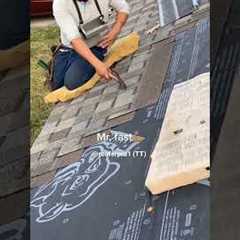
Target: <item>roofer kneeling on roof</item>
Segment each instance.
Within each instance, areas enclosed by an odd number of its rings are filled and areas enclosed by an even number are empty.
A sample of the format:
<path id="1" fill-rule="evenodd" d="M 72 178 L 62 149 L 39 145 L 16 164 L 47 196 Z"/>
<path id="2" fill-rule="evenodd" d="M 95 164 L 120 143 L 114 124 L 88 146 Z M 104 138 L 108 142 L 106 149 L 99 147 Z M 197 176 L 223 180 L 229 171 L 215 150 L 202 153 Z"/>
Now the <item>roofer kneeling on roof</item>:
<path id="1" fill-rule="evenodd" d="M 127 20 L 129 12 L 129 4 L 124 0 L 54 0 L 53 5 L 53 14 L 57 23 L 60 28 L 61 40 L 61 44 L 55 53 L 53 68 L 53 79 L 54 89 L 66 86 L 70 91 L 86 83 L 96 72 L 103 78 L 109 80 L 113 77 L 110 68 L 107 67 L 103 61 L 109 46 L 113 44 Z M 117 13 L 115 22 L 110 30 L 107 24 L 109 19 L 110 7 L 113 7 Z"/>

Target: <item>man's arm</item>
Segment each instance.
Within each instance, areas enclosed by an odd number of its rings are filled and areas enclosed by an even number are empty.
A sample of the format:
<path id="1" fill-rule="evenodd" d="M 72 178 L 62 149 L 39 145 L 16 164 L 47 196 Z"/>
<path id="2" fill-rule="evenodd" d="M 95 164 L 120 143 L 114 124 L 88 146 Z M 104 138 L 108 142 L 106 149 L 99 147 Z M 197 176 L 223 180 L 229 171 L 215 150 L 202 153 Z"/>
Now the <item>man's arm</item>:
<path id="1" fill-rule="evenodd" d="M 110 5 L 116 10 L 117 14 L 116 20 L 110 32 L 104 36 L 102 40 L 100 41 L 99 46 L 106 48 L 107 47 L 111 45 L 116 39 L 118 35 L 121 31 L 123 27 L 126 23 L 130 10 L 129 4 L 128 4 L 126 0 L 110 0 Z"/>
<path id="2" fill-rule="evenodd" d="M 128 18 L 128 13 L 122 12 L 118 12 L 117 15 L 116 20 L 110 32 L 105 35 L 101 41 L 100 40 L 99 46 L 103 48 L 106 48 L 113 44 L 113 43 L 116 39 L 118 35 L 121 31 L 123 27 L 126 23 Z"/>

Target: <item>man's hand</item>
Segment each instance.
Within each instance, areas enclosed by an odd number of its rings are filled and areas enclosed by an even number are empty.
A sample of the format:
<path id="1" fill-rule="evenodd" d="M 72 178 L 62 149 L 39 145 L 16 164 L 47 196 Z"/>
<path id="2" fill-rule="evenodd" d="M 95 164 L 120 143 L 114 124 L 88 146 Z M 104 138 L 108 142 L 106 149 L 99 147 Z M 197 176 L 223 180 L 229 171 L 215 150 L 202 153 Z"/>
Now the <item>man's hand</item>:
<path id="1" fill-rule="evenodd" d="M 111 30 L 113 31 L 111 31 L 104 36 L 98 45 L 98 46 L 103 48 L 107 48 L 113 44 L 116 39 L 118 35 L 118 32 Z"/>
<path id="2" fill-rule="evenodd" d="M 106 48 L 112 45 L 117 38 L 118 34 L 120 33 L 122 28 L 125 24 L 127 20 L 128 16 L 129 15 L 123 12 L 118 12 L 117 15 L 115 23 L 113 26 L 111 31 L 105 35 L 99 43 L 98 46 L 104 48 Z"/>
<path id="3" fill-rule="evenodd" d="M 102 62 L 99 62 L 95 67 L 96 71 L 98 75 L 106 80 L 111 80 L 114 76 L 112 72 L 109 67 L 105 66 L 107 65 Z"/>

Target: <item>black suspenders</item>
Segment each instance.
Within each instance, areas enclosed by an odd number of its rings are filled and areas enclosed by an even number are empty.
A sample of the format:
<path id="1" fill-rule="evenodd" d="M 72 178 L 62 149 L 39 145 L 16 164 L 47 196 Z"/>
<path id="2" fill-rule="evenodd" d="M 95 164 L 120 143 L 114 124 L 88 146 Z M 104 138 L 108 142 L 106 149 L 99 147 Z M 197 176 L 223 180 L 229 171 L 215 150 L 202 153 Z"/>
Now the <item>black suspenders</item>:
<path id="1" fill-rule="evenodd" d="M 99 5 L 98 0 L 94 0 L 96 6 L 98 10 L 100 15 L 100 19 L 103 20 L 104 18 L 104 16 Z"/>
<path id="2" fill-rule="evenodd" d="M 84 37 L 85 39 L 86 37 L 86 36 L 82 30 L 81 28 L 81 24 L 83 24 L 83 20 L 81 12 L 79 7 L 77 3 L 77 0 L 73 0 L 73 2 L 77 11 L 80 22 L 80 24 L 79 29 L 81 33 Z M 104 16 L 101 10 L 100 6 L 98 2 L 98 0 L 94 0 L 96 6 L 100 15 L 100 20 L 103 21 L 104 17 Z"/>
<path id="3" fill-rule="evenodd" d="M 83 20 L 79 7 L 77 3 L 77 0 L 73 0 L 73 2 L 77 11 L 80 22 L 80 24 L 83 24 Z"/>

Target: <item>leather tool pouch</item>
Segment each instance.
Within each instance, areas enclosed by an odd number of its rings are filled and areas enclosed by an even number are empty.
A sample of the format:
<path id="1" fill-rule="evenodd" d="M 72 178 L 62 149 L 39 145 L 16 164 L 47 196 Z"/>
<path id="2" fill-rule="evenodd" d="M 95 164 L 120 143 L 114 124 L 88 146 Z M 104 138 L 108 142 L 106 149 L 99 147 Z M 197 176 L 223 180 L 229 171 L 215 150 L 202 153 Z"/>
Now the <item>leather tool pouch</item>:
<path id="1" fill-rule="evenodd" d="M 44 85 L 48 87 L 49 91 L 51 91 L 55 90 L 55 88 L 53 79 L 54 69 L 54 63 L 56 56 L 57 52 L 58 52 L 62 45 L 60 43 L 59 45 L 55 45 L 51 47 L 52 57 L 48 64 L 45 63 L 41 60 L 39 60 L 38 64 L 46 70 L 45 76 L 45 80 Z"/>

